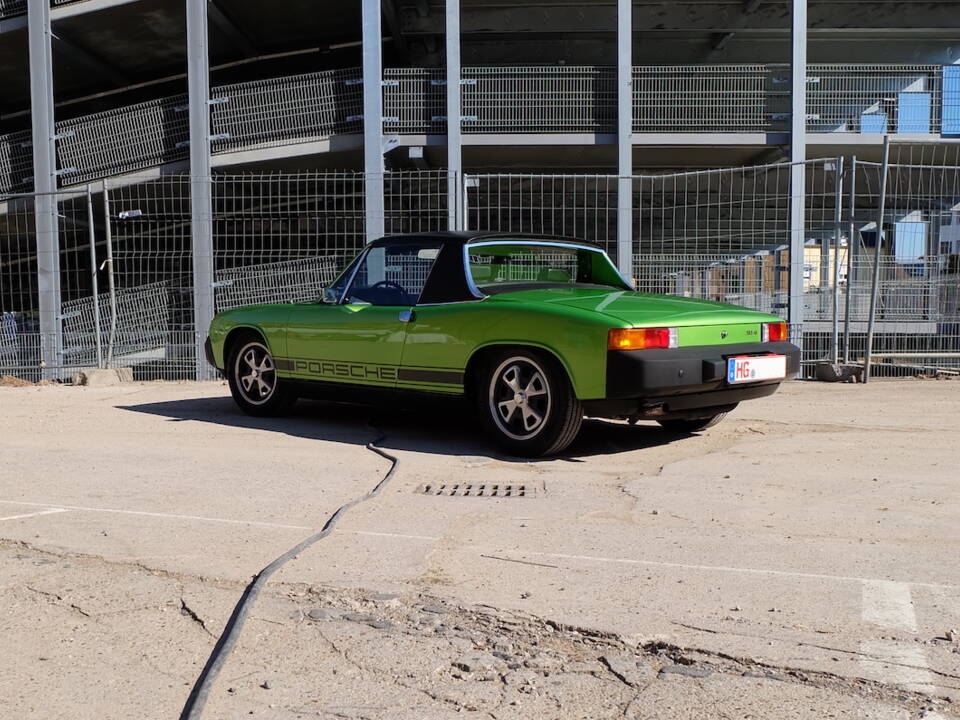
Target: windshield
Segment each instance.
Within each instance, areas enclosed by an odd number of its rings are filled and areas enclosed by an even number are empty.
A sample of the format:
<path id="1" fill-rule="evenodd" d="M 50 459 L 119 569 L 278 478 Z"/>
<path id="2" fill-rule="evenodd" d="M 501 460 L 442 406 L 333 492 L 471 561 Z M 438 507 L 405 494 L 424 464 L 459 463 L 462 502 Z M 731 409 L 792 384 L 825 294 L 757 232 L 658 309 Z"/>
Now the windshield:
<path id="1" fill-rule="evenodd" d="M 486 294 L 531 288 L 559 286 L 609 286 L 625 290 L 625 284 L 604 253 L 594 250 L 569 246 L 528 243 L 507 243 L 499 243 L 468 246 L 469 271 L 476 287 Z"/>

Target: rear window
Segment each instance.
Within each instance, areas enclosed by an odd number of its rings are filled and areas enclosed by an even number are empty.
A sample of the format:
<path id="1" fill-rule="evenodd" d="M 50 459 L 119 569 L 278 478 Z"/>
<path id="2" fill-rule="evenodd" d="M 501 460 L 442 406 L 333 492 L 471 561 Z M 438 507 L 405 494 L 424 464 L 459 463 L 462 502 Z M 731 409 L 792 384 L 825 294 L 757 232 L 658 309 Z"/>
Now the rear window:
<path id="1" fill-rule="evenodd" d="M 480 290 L 488 294 L 527 286 L 531 287 L 550 286 L 607 285 L 622 287 L 622 282 L 604 254 L 588 249 L 547 245 L 504 243 L 500 244 L 468 246 L 467 250 L 470 273 L 474 283 Z"/>

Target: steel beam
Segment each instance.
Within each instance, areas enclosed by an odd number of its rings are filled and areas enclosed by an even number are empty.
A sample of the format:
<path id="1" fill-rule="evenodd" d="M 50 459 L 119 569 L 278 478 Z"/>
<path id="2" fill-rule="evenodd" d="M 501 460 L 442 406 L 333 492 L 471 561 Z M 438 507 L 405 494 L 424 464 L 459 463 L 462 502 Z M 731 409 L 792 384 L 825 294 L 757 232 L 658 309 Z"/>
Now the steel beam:
<path id="1" fill-rule="evenodd" d="M 43 376 L 46 380 L 56 375 L 54 369 L 62 365 L 62 342 L 59 232 L 56 191 L 57 179 L 54 114 L 50 6 L 49 0 L 28 0 L 28 31 L 33 152 L 34 188 L 37 194 L 34 202 L 37 251 L 37 279 L 41 361 L 44 367 Z"/>
<path id="2" fill-rule="evenodd" d="M 450 230 L 463 230 L 462 206 L 459 191 L 462 184 L 462 127 L 460 41 L 460 0 L 446 0 L 446 79 L 448 186 L 448 213 Z"/>
<path id="3" fill-rule="evenodd" d="M 191 233 L 192 239 L 195 342 L 195 366 L 197 379 L 205 379 L 212 372 L 206 361 L 203 345 L 214 313 L 213 282 L 214 278 L 213 257 L 213 221 L 212 176 L 210 150 L 210 110 L 207 0 L 186 0 L 188 96 L 191 191 Z"/>
<path id="4" fill-rule="evenodd" d="M 618 0 L 617 9 L 617 120 L 618 196 L 617 205 L 617 265 L 623 275 L 628 279 L 633 278 L 632 255 L 633 200 L 632 129 L 633 110 L 632 59 L 632 0 Z"/>
<path id="5" fill-rule="evenodd" d="M 365 214 L 366 240 L 370 242 L 384 235 L 385 229 L 384 196 L 383 125 L 381 0 L 362 0 L 363 115 L 364 119 Z"/>
<path id="6" fill-rule="evenodd" d="M 783 37 L 789 32 L 789 2 L 745 2 L 741 5 L 728 0 L 715 2 L 660 2 L 634 4 L 633 28 L 638 32 L 671 33 L 709 32 L 718 33 L 773 34 Z M 809 27 L 812 35 L 825 34 L 841 31 L 868 41 L 871 32 L 895 31 L 910 35 L 944 31 L 960 27 L 960 2 L 925 3 L 893 2 L 886 0 L 863 0 L 856 2 L 816 2 L 809 9 Z M 565 3 L 556 0 L 523 4 L 513 1 L 499 4 L 487 2 L 465 5 L 462 16 L 463 35 L 569 33 L 607 33 L 619 13 L 613 2 L 591 3 L 587 12 L 582 3 Z M 423 14 L 410 5 L 401 8 L 400 19 L 404 34 L 408 37 L 442 33 L 443 20 L 439 12 Z"/>
<path id="7" fill-rule="evenodd" d="M 792 0 L 791 27 L 792 52 L 791 57 L 791 133 L 790 140 L 791 162 L 790 187 L 790 281 L 788 317 L 792 341 L 798 345 L 802 344 L 804 311 L 804 290 L 803 279 L 805 232 L 805 193 L 806 126 L 807 0 Z"/>

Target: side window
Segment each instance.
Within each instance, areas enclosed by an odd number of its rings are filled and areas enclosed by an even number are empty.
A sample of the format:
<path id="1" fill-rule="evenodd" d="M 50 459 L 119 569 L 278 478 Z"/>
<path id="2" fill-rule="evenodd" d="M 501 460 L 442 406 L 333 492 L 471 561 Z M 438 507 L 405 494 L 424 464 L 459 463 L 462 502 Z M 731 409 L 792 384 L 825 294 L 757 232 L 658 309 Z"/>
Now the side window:
<path id="1" fill-rule="evenodd" d="M 440 247 L 439 243 L 405 243 L 374 248 L 364 256 L 346 296 L 346 302 L 388 306 L 409 306 L 417 303 Z"/>

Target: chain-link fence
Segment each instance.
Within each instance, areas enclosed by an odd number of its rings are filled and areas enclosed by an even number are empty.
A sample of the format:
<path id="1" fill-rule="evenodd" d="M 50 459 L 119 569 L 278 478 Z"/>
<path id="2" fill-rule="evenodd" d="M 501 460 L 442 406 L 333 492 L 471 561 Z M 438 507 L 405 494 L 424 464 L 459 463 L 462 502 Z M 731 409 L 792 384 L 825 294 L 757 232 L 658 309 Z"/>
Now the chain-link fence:
<path id="1" fill-rule="evenodd" d="M 189 177 L 169 176 L 103 190 L 101 184 L 57 198 L 60 253 L 59 357 L 56 368 L 41 368 L 40 289 L 32 196 L 12 196 L 0 202 L 0 371 L 35 379 L 95 364 L 130 365 L 139 378 L 193 378 L 197 335 L 206 329 L 194 327 Z M 896 153 L 889 168 L 878 260 L 877 225 L 882 166 L 840 158 L 806 162 L 805 245 L 803 262 L 804 304 L 803 351 L 808 373 L 817 361 L 859 361 L 863 358 L 874 273 L 878 281 L 874 352 L 882 373 L 953 371 L 960 368 L 960 262 L 960 166 L 913 163 Z M 785 164 L 633 177 L 633 276 L 639 290 L 734 303 L 785 316 L 788 312 L 790 268 L 790 165 Z M 269 302 L 296 302 L 315 298 L 365 242 L 364 175 L 322 172 L 266 175 L 220 175 L 214 179 L 214 297 L 216 310 Z M 470 229 L 541 233 L 592 240 L 615 254 L 618 217 L 616 175 L 484 175 L 461 177 Z M 449 214 L 447 172 L 408 172 L 385 175 L 385 226 L 388 233 L 446 230 Z"/>

